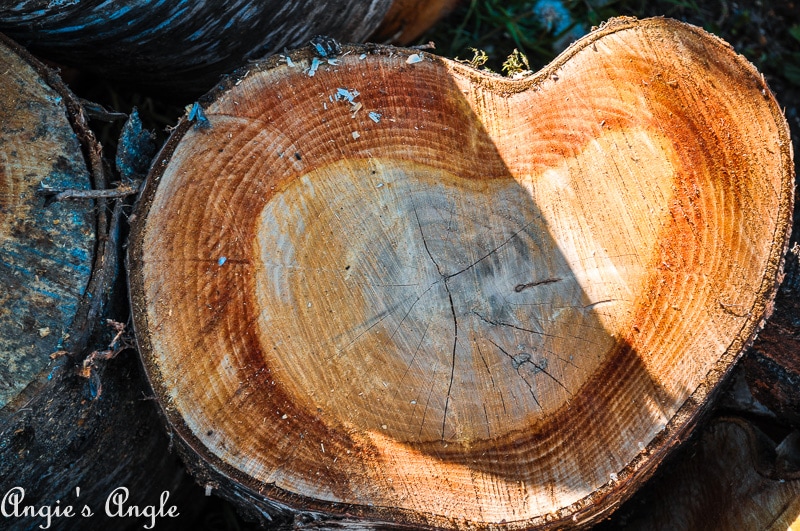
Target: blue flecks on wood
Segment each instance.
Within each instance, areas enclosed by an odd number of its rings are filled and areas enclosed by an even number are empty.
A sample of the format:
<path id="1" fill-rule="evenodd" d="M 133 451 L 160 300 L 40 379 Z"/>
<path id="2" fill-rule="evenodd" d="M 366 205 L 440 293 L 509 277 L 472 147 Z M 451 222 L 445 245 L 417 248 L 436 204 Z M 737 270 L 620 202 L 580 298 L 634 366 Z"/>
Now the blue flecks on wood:
<path id="1" fill-rule="evenodd" d="M 206 116 L 201 106 L 198 102 L 194 102 L 189 110 L 188 119 L 190 122 L 194 122 L 194 127 L 199 130 L 208 129 L 212 126 L 209 120 Z"/>
<path id="2" fill-rule="evenodd" d="M 94 249 L 94 223 L 93 208 L 90 202 L 57 202 L 46 206 L 45 199 L 36 193 L 42 186 L 57 189 L 85 189 L 89 187 L 89 175 L 79 141 L 68 120 L 63 98 L 40 78 L 36 70 L 5 46 L 0 44 L 0 90 L 0 172 L 4 177 L 0 182 L 0 317 L 0 410 L 49 366 L 49 357 L 72 322 L 89 279 Z"/>
<path id="3" fill-rule="evenodd" d="M 311 39 L 310 43 L 314 48 L 318 55 L 324 58 L 328 58 L 330 56 L 340 55 L 342 52 L 341 46 L 335 38 L 322 35 L 318 35 Z"/>
<path id="4" fill-rule="evenodd" d="M 311 64 L 307 73 L 309 77 L 313 77 L 316 73 L 317 70 L 321 63 L 320 59 L 316 57 L 315 57 L 313 58 L 312 59 Z"/>
<path id="5" fill-rule="evenodd" d="M 352 104 L 355 98 L 361 94 L 357 90 L 353 89 L 338 88 L 335 96 L 335 100 L 338 101 L 345 100 Z"/>

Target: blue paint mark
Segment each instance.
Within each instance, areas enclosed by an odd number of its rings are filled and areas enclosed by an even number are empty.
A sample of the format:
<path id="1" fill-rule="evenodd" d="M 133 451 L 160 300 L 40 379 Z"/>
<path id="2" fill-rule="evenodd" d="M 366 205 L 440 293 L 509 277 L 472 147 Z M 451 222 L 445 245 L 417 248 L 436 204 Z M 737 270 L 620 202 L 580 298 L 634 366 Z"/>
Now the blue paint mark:
<path id="1" fill-rule="evenodd" d="M 173 22 L 177 19 L 183 16 L 188 10 L 188 6 L 177 10 L 169 17 L 160 24 L 140 33 L 139 36 L 141 38 L 147 36 L 160 34 L 163 30 L 172 26 Z M 186 2 L 182 2 L 179 4 L 183 4 Z"/>
<path id="2" fill-rule="evenodd" d="M 313 77 L 315 74 L 320 64 L 321 64 L 319 58 L 315 57 L 312 60 L 310 68 L 308 72 L 308 77 Z"/>
<path id="3" fill-rule="evenodd" d="M 133 8 L 129 6 L 125 7 L 123 7 L 119 9 L 115 12 L 110 15 L 108 15 L 108 20 L 116 20 L 124 16 L 132 10 Z"/>
<path id="4" fill-rule="evenodd" d="M 71 269 L 77 272 L 84 273 L 90 272 L 90 266 L 85 263 L 75 264 L 70 261 L 56 258 L 52 253 L 47 253 L 35 247 L 29 247 L 21 244 L 13 245 L 17 242 L 8 242 L 3 249 L 4 257 L 13 258 L 17 259 L 19 263 L 25 263 L 30 261 L 30 257 L 34 256 L 42 259 L 42 266 L 47 269 L 54 266 L 53 265 Z M 34 273 L 32 270 L 4 260 L 0 260 L 0 263 L 32 277 Z M 88 262 L 88 256 L 81 261 Z"/>
<path id="5" fill-rule="evenodd" d="M 350 103 L 354 103 L 354 99 L 360 95 L 358 91 L 354 89 L 352 91 L 344 88 L 338 88 L 335 98 L 337 101 L 346 100 Z"/>
<path id="6" fill-rule="evenodd" d="M 227 259 L 225 256 L 223 256 L 219 258 L 218 262 L 218 266 L 222 266 L 226 263 Z"/>
<path id="7" fill-rule="evenodd" d="M 56 364 L 52 369 L 48 375 L 47 378 L 48 381 L 52 380 L 52 379 L 58 371 L 61 368 L 59 364 Z"/>
<path id="8" fill-rule="evenodd" d="M 194 41 L 199 39 L 205 32 L 204 28 L 200 28 L 185 39 L 188 41 Z"/>
<path id="9" fill-rule="evenodd" d="M 84 262 L 89 260 L 88 252 L 84 249 L 80 248 L 74 248 L 69 253 L 75 260 L 80 262 Z"/>
<path id="10" fill-rule="evenodd" d="M 89 396 L 92 400 L 96 399 L 98 395 L 98 391 L 97 386 L 95 380 L 96 376 L 92 375 L 88 380 L 86 385 Z"/>
<path id="11" fill-rule="evenodd" d="M 118 142 L 116 157 L 116 166 L 123 178 L 130 179 L 143 176 L 147 173 L 152 158 L 156 150 L 155 135 L 142 127 L 137 108 L 133 107 L 129 117 L 124 126 Z"/>

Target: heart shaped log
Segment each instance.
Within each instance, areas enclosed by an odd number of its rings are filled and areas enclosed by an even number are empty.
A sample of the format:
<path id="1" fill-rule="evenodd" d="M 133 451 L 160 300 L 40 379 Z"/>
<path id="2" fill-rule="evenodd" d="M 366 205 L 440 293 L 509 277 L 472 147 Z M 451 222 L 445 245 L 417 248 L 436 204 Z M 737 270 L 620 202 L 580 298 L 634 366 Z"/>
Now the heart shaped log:
<path id="1" fill-rule="evenodd" d="M 694 27 L 666 19 L 615 19 L 573 45 L 552 64 L 529 79 L 509 80 L 423 53 L 389 48 L 348 48 L 343 56 L 321 64 L 308 51 L 250 66 L 181 123 L 154 165 L 137 214 L 129 256 L 130 286 L 137 337 L 153 388 L 193 470 L 224 495 L 279 517 L 296 510 L 348 519 L 455 528 L 504 524 L 508 528 L 589 524 L 611 511 L 649 476 L 668 451 L 686 436 L 719 384 L 769 313 L 791 222 L 793 172 L 787 124 L 760 74 L 724 42 Z"/>

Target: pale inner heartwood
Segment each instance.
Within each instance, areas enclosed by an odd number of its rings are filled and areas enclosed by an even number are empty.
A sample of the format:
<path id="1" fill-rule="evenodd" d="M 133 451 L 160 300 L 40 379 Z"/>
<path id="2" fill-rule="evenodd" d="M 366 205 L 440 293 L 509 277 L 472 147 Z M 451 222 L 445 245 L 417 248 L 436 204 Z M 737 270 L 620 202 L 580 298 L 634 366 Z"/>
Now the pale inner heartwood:
<path id="1" fill-rule="evenodd" d="M 264 207 L 258 223 L 258 307 L 263 309 L 258 320 L 267 361 L 297 402 L 332 412 L 344 429 L 373 430 L 402 441 L 473 441 L 521 430 L 565 404 L 607 356 L 620 329 L 630 326 L 633 302 L 640 291 L 671 193 L 670 144 L 641 131 L 604 134 L 574 159 L 539 175 L 484 181 L 469 180 L 415 163 L 376 159 L 341 161 L 299 178 Z M 630 162 L 634 156 L 652 170 L 643 179 Z M 603 225 L 608 218 L 617 220 L 613 232 Z"/>
<path id="2" fill-rule="evenodd" d="M 736 59 L 710 64 L 713 89 L 692 71 L 692 60 L 719 50 L 690 49 L 653 29 L 658 38 L 621 32 L 607 35 L 523 90 L 429 58 L 410 67 L 406 56 L 346 56 L 308 76 L 309 60 L 256 72 L 225 92 L 206 110 L 212 128 L 187 130 L 171 156 L 150 206 L 141 245 L 141 284 L 146 304 L 150 368 L 171 419 L 195 445 L 274 495 L 391 508 L 482 522 L 525 521 L 575 502 L 615 479 L 665 427 L 747 326 L 775 248 L 759 244 L 780 229 L 775 213 L 786 196 L 781 184 L 779 135 L 774 120 L 734 120 L 742 109 L 753 115 L 765 112 L 759 86 L 753 84 L 745 103 L 736 103 L 745 71 Z M 687 59 L 667 72 L 656 60 L 669 49 Z M 752 138 L 769 139 L 747 154 L 726 148 Z M 712 112 L 697 103 L 713 92 L 722 94 Z M 337 98 L 343 91 L 364 107 Z"/>

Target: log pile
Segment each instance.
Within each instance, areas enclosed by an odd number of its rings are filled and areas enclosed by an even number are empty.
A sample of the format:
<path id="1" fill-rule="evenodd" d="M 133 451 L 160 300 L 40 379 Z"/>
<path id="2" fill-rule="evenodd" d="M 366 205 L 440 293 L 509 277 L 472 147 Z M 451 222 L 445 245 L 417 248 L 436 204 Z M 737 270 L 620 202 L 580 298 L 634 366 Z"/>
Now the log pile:
<path id="1" fill-rule="evenodd" d="M 800 479 L 797 310 L 789 284 L 798 284 L 794 261 L 779 294 L 792 224 L 794 171 L 788 125 L 762 75 L 718 37 L 672 19 L 613 19 L 580 40 L 539 73 L 508 79 L 416 49 L 339 43 L 367 38 L 408 43 L 455 1 L 373 0 L 366 6 L 343 0 L 270 4 L 197 2 L 190 7 L 141 0 L 119 8 L 114 2 L 0 2 L 0 26 L 51 60 L 195 98 L 150 166 L 149 135 L 131 115 L 115 163 L 91 133 L 83 106 L 56 74 L 4 37 L 0 47 L 0 286 L 0 496 L 22 484 L 31 504 L 89 505 L 98 514 L 90 525 L 140 528 L 144 520 L 103 514 L 104 496 L 124 484 L 141 507 L 169 491 L 185 518 L 161 520 L 159 528 L 191 526 L 193 493 L 171 451 L 175 448 L 197 484 L 235 504 L 243 515 L 267 527 L 336 528 L 546 529 L 602 528 L 783 528 L 798 524 Z M 7 516 L 2 525 L 21 530 L 42 523 L 41 515 Z M 64 518 L 57 528 L 84 529 L 89 520 Z M 733 371 L 738 371 L 736 392 L 723 393 Z M 727 415 L 704 424 L 717 406 Z M 122 199 L 144 181 L 135 201 Z"/>
<path id="2" fill-rule="evenodd" d="M 101 76 L 165 90 L 203 93 L 215 84 L 219 77 L 246 63 L 286 49 L 306 45 L 314 36 L 321 35 L 347 42 L 361 42 L 375 32 L 383 39 L 412 40 L 452 7 L 453 0 L 376 0 L 362 1 L 344 0 L 260 1 L 239 0 L 222 2 L 204 0 L 189 2 L 142 0 L 127 1 L 117 0 L 105 2 L 71 2 L 7 1 L 0 3 L 0 30 L 37 53 L 59 63 L 93 71 Z"/>
<path id="3" fill-rule="evenodd" d="M 45 518 L 43 507 L 74 506 L 76 515 L 85 506 L 98 515 L 93 523 L 118 529 L 141 528 L 141 519 L 104 519 L 103 506 L 109 493 L 121 485 L 133 490 L 129 503 L 152 503 L 164 489 L 177 494 L 187 486 L 178 462 L 166 452 L 167 436 L 157 429 L 158 415 L 151 403 L 142 401 L 143 382 L 132 355 L 107 370 L 101 361 L 86 364 L 86 354 L 98 341 L 107 340 L 105 320 L 118 268 L 116 244 L 120 210 L 103 201 L 58 201 L 53 198 L 65 189 L 79 195 L 109 185 L 100 157 L 101 149 L 88 126 L 80 103 L 53 72 L 4 37 L 0 41 L 0 150 L 0 374 L 0 491 L 4 529 L 28 529 L 52 522 L 59 529 L 85 529 L 86 520 Z M 33 513 L 24 513 L 26 507 L 34 507 Z"/>

